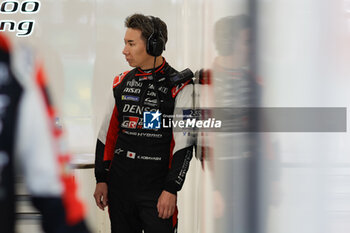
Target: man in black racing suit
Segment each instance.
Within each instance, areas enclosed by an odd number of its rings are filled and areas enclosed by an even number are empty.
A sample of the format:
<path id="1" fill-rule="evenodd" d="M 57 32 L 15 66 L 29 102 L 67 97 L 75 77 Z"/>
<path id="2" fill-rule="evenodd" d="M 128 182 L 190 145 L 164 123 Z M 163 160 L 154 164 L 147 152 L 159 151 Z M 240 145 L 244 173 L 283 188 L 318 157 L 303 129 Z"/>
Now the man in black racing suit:
<path id="1" fill-rule="evenodd" d="M 127 29 L 125 36 L 125 46 L 123 53 L 130 66 L 137 67 L 132 70 L 121 74 L 114 79 L 113 88 L 114 99 L 111 103 L 110 108 L 99 132 L 96 149 L 95 174 L 97 182 L 95 194 L 96 203 L 102 210 L 108 204 L 111 223 L 112 233 L 126 233 L 130 232 L 161 233 L 176 232 L 177 220 L 176 195 L 183 185 L 192 155 L 193 149 L 189 133 L 174 132 L 173 128 L 162 124 L 161 119 L 176 113 L 183 114 L 181 108 L 190 108 L 192 103 L 192 80 L 190 79 L 174 83 L 172 78 L 177 76 L 178 72 L 171 67 L 160 54 L 164 49 L 167 33 L 165 23 L 158 18 L 136 14 L 127 18 L 125 22 Z M 153 128 L 146 128 L 153 124 Z"/>

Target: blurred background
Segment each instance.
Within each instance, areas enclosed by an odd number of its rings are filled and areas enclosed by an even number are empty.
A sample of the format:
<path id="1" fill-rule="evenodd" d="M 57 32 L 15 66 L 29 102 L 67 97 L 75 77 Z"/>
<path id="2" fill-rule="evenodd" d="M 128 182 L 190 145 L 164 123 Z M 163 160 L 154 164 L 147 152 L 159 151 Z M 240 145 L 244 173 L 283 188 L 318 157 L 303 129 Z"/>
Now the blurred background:
<path id="1" fill-rule="evenodd" d="M 95 180 L 91 166 L 93 162 L 96 135 L 102 120 L 106 100 L 112 93 L 113 78 L 120 73 L 130 69 L 122 54 L 125 18 L 134 13 L 158 16 L 167 23 L 169 40 L 163 55 L 174 68 L 181 70 L 188 67 L 194 71 L 202 68 L 212 71 L 213 85 L 200 91 L 203 106 L 236 107 L 348 107 L 350 103 L 349 93 L 350 29 L 350 0 L 344 0 L 173 0 L 130 0 L 126 1 L 104 0 L 41 0 L 39 12 L 34 14 L 0 14 L 0 20 L 35 20 L 33 32 L 29 37 L 16 37 L 16 32 L 6 32 L 15 44 L 20 43 L 29 44 L 41 57 L 47 72 L 53 98 L 60 112 L 57 121 L 66 132 L 70 150 L 73 154 L 77 165 L 76 176 L 80 184 L 80 192 L 88 207 L 89 225 L 94 232 L 109 232 L 108 213 L 98 210 L 93 199 Z M 231 133 L 208 134 L 207 145 L 212 151 L 201 161 L 193 158 L 185 185 L 178 198 L 180 233 L 244 232 L 299 233 L 341 233 L 350 232 L 350 139 L 346 126 L 344 132 L 276 132 L 251 134 Z M 18 231 L 40 233 L 37 221 L 30 218 L 22 218 L 18 224 Z M 234 16 L 243 15 L 248 17 L 247 23 L 234 21 Z M 27 212 L 33 211 L 22 202 L 18 211 Z M 269 120 L 260 124 L 275 124 Z M 330 117 L 329 122 L 338 120 Z"/>

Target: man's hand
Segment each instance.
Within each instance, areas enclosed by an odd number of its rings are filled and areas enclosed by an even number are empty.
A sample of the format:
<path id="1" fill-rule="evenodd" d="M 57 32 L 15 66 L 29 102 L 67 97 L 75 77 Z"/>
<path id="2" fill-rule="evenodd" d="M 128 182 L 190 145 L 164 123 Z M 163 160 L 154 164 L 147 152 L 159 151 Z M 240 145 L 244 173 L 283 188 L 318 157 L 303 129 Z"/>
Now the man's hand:
<path id="1" fill-rule="evenodd" d="M 173 194 L 166 191 L 163 191 L 160 196 L 158 200 L 157 207 L 159 215 L 158 216 L 163 219 L 167 219 L 171 217 L 174 213 L 176 205 L 176 195 Z"/>
<path id="2" fill-rule="evenodd" d="M 94 194 L 95 201 L 97 206 L 102 210 L 107 206 L 108 199 L 107 195 L 108 191 L 107 183 L 98 183 L 97 182 L 96 187 Z"/>

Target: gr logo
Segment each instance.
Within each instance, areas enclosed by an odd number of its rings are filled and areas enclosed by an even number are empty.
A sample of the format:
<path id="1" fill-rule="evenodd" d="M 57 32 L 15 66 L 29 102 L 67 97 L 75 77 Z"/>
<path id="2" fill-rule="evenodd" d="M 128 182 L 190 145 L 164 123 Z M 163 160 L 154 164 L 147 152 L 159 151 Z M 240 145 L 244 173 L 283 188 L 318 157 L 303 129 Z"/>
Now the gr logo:
<path id="1" fill-rule="evenodd" d="M 36 0 L 29 0 L 20 2 L 16 0 L 6 0 L 8 1 L 3 1 L 0 5 L 0 14 L 14 14 L 18 12 L 18 13 L 23 14 L 34 14 L 40 11 L 40 1 Z M 17 29 L 18 33 L 16 35 L 19 37 L 25 37 L 31 35 L 33 31 L 35 23 L 35 20 L 23 20 L 18 22 L 11 20 L 1 20 L 0 23 L 0 31 L 4 31 L 8 28 L 8 31 L 14 31 Z"/>

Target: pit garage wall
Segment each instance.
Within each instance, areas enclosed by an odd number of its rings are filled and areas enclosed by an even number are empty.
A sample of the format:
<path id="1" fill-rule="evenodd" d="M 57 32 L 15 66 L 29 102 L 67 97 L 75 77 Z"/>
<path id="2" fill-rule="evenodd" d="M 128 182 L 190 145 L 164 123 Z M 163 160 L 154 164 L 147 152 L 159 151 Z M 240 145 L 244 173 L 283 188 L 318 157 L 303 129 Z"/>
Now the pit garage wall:
<path id="1" fill-rule="evenodd" d="M 345 0 L 325 1 L 263 1 L 259 2 L 259 61 L 260 73 L 264 79 L 266 89 L 263 101 L 263 105 L 274 107 L 349 107 L 349 65 L 349 1 Z M 350 231 L 350 225 L 347 220 L 350 216 L 349 161 L 349 132 L 334 133 L 330 132 L 322 133 L 309 132 L 303 133 L 280 132 L 270 134 L 279 144 L 280 172 L 279 183 L 273 197 L 276 202 L 270 206 L 268 225 L 271 232 L 345 232 Z M 329 118 L 328 122 L 337 121 L 337 118 Z"/>
<path id="2" fill-rule="evenodd" d="M 169 34 L 169 41 L 164 55 L 169 63 L 179 70 L 189 67 L 193 70 L 211 67 L 216 53 L 213 43 L 213 27 L 215 22 L 225 16 L 247 13 L 247 1 L 239 0 L 219 0 L 215 1 L 189 0 L 116 1 L 112 0 L 46 0 L 41 2 L 40 12 L 32 15 L 0 15 L 0 19 L 13 19 L 17 21 L 31 18 L 36 22 L 33 34 L 29 37 L 18 39 L 13 31 L 8 34 L 14 41 L 28 44 L 38 51 L 45 63 L 54 99 L 61 113 L 58 119 L 67 132 L 70 147 L 73 154 L 93 154 L 97 131 L 102 119 L 103 103 L 108 97 L 110 87 L 115 75 L 129 69 L 122 55 L 124 28 L 123 22 L 126 16 L 136 12 L 158 16 L 168 24 Z M 347 107 L 349 103 L 349 19 L 349 0 L 297 0 L 255 0 L 258 8 L 256 17 L 258 24 L 258 74 L 263 77 L 265 89 L 262 100 L 263 106 L 282 107 Z M 260 214 L 267 215 L 268 232 L 316 232 L 349 232 L 350 227 L 349 223 L 350 211 L 349 137 L 348 133 L 284 133 L 269 134 L 278 145 L 279 165 L 280 174 L 273 197 L 276 202 L 269 204 L 268 211 Z M 213 232 L 214 226 L 212 186 L 212 176 L 208 170 L 203 171 L 202 166 L 197 160 L 193 160 L 187 179 L 178 201 L 180 212 L 179 232 Z M 76 170 L 81 189 L 81 194 L 88 204 L 89 223 L 94 232 L 108 232 L 108 214 L 97 209 L 92 196 L 95 184 L 92 169 Z M 263 184 L 269 181 L 261 179 L 258 183 Z M 261 202 L 267 200 L 262 197 L 257 199 Z"/>

